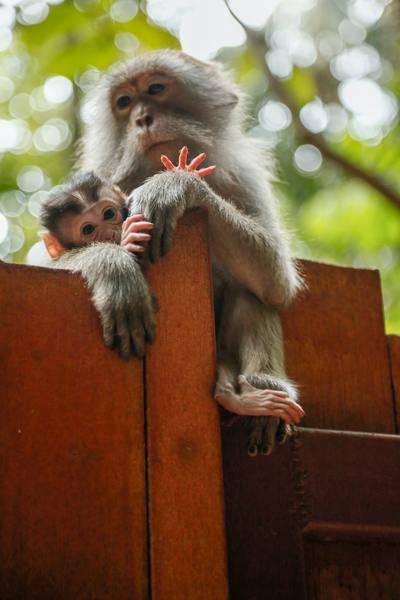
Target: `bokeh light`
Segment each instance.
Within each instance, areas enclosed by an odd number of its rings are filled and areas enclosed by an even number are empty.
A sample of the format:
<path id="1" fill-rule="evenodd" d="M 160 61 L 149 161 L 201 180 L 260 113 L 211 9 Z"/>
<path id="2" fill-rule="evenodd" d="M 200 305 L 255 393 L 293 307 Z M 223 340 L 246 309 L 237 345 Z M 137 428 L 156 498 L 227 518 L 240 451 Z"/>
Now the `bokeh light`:
<path id="1" fill-rule="evenodd" d="M 314 146 L 310 144 L 304 144 L 297 148 L 294 154 L 294 158 L 295 166 L 302 172 L 308 174 L 313 174 L 321 167 L 322 163 L 322 155 L 319 149 Z"/>

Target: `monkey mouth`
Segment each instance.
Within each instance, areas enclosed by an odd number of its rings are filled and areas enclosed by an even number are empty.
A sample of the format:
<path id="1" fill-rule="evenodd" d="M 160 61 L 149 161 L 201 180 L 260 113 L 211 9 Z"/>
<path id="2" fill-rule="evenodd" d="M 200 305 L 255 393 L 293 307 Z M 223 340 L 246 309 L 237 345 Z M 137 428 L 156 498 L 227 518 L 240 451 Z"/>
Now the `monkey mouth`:
<path id="1" fill-rule="evenodd" d="M 155 141 L 149 141 L 149 143 L 145 145 L 145 151 L 149 151 L 160 145 L 164 145 L 164 144 L 176 142 L 177 140 L 173 138 L 166 138 L 168 139 L 163 139 Z"/>

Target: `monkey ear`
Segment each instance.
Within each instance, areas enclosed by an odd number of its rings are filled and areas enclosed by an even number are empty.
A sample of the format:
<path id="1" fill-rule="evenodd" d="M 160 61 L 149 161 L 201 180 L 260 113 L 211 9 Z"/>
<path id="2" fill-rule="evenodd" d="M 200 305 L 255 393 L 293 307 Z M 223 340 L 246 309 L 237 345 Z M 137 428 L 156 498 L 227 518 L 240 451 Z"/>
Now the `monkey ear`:
<path id="1" fill-rule="evenodd" d="M 49 232 L 45 231 L 44 232 L 40 232 L 40 236 L 42 239 L 51 258 L 56 259 L 58 258 L 66 252 L 66 250 L 56 237 Z"/>

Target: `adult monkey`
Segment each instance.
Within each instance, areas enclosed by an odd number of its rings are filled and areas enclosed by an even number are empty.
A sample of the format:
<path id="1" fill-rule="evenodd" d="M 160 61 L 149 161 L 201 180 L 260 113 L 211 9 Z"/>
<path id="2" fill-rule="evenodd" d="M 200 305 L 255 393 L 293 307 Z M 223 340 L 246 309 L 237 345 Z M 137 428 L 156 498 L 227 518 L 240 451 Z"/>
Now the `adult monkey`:
<path id="1" fill-rule="evenodd" d="M 231 412 L 258 417 L 250 419 L 249 454 L 269 453 L 276 442 L 284 441 L 289 425 L 298 422 L 304 414 L 297 402 L 296 388 L 285 375 L 281 328 L 277 310 L 293 298 L 301 283 L 290 253 L 286 236 L 280 225 L 270 184 L 256 149 L 243 133 L 243 113 L 240 93 L 218 65 L 198 61 L 180 52 L 166 50 L 141 56 L 113 69 L 101 79 L 91 98 L 92 118 L 83 137 L 81 166 L 117 183 L 127 193 L 131 192 L 132 211 L 141 213 L 154 224 L 148 255 L 153 262 L 168 251 L 176 223 L 186 210 L 202 206 L 208 212 L 216 310 L 218 366 L 216 400 Z M 116 339 L 123 353 L 127 355 L 132 342 L 137 354 L 143 354 L 145 338 L 152 339 L 154 332 L 151 299 L 137 263 L 120 248 L 94 246 L 63 259 L 63 266 L 82 272 L 92 290 L 94 302 L 101 313 L 105 340 L 110 345 Z M 217 171 L 209 179 L 209 185 L 194 174 L 178 171 L 161 173 L 160 154 L 174 155 L 185 144 L 195 154 L 204 149 L 210 162 L 217 165 Z"/>

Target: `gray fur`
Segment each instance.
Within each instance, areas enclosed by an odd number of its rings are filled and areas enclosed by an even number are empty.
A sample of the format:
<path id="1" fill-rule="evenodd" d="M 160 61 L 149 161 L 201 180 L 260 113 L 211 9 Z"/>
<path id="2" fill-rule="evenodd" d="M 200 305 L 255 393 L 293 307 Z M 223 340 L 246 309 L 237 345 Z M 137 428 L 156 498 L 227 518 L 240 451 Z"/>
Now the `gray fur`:
<path id="1" fill-rule="evenodd" d="M 277 309 L 291 301 L 301 286 L 301 279 L 289 249 L 288 237 L 281 225 L 272 188 L 271 158 L 264 156 L 255 143 L 244 135 L 245 99 L 226 72 L 213 63 L 202 63 L 179 52 L 167 50 L 144 55 L 114 67 L 104 77 L 89 99 L 95 109 L 94 119 L 87 127 L 82 141 L 80 167 L 94 171 L 101 177 L 113 179 L 126 192 L 130 193 L 131 212 L 142 212 L 155 224 L 150 245 L 150 258 L 154 262 L 169 250 L 176 222 L 186 210 L 202 206 L 208 211 L 214 280 L 219 362 L 237 391 L 239 375 L 245 376 L 253 385 L 286 391 L 294 401 L 297 396 L 295 387 L 285 375 L 281 328 Z M 184 112 L 168 107 L 156 114 L 165 131 L 179 132 L 179 141 L 188 146 L 192 155 L 205 150 L 209 164 L 217 164 L 217 170 L 206 182 L 193 174 L 164 172 L 156 174 L 157 167 L 151 165 L 139 151 L 137 138 L 123 122 L 115 120 L 111 108 L 111 94 L 116 85 L 149 70 L 160 70 L 176 77 L 192 99 L 191 110 Z M 130 337 L 141 337 L 137 332 L 140 323 L 141 331 L 153 328 L 150 295 L 137 263 L 118 248 L 104 250 L 96 246 L 67 256 L 61 263 L 68 268 L 81 271 L 92 290 L 95 304 L 101 313 L 107 342 L 111 340 L 115 328 L 119 333 L 124 351 L 128 351 Z M 250 443 L 269 453 L 276 437 L 282 441 L 282 429 L 277 418 L 252 419 L 256 433 L 251 435 Z M 127 331 L 133 318 L 136 333 Z M 143 343 L 137 342 L 134 346 L 143 349 Z"/>

